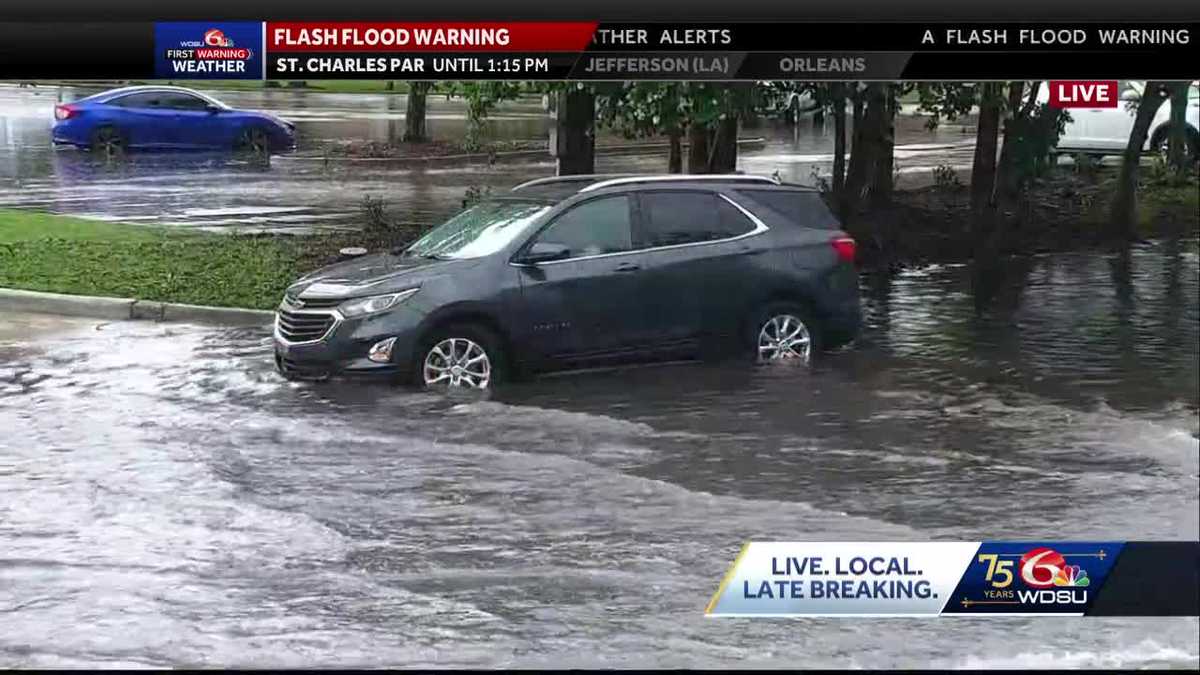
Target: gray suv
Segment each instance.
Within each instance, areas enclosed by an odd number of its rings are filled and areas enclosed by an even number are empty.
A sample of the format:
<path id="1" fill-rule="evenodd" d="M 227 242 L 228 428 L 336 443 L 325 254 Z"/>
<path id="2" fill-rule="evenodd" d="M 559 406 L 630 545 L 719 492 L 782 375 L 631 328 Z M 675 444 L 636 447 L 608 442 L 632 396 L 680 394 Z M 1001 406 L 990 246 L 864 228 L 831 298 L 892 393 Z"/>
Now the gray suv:
<path id="1" fill-rule="evenodd" d="M 755 176 L 671 176 L 570 176 L 535 180 L 464 210 L 405 249 L 355 258 L 310 273 L 289 286 L 278 310 L 275 327 L 275 356 L 278 369 L 289 378 L 319 379 L 338 374 L 382 374 L 398 376 L 424 387 L 488 388 L 519 373 L 739 352 L 764 360 L 791 359 L 807 363 L 818 350 L 844 344 L 856 336 L 861 320 L 853 238 L 847 237 L 816 191 Z"/>

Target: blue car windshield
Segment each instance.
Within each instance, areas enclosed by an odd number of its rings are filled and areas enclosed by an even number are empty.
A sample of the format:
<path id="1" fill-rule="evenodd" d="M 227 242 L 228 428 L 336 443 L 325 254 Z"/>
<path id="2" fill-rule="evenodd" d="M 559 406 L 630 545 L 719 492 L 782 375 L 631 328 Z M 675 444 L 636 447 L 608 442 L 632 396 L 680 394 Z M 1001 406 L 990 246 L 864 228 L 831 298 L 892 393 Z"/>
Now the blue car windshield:
<path id="1" fill-rule="evenodd" d="M 515 201 L 486 201 L 471 207 L 425 234 L 405 251 L 404 255 L 452 259 L 474 258 L 492 254 L 501 250 L 527 229 L 528 225 L 551 208 L 547 204 Z"/>

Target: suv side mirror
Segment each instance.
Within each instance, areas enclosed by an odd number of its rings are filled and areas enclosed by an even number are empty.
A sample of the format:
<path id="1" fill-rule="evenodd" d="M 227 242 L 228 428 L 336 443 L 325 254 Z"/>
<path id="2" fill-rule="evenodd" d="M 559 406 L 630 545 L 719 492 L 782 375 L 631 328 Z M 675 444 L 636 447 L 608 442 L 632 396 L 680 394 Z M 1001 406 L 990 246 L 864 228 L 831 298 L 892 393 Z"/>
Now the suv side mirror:
<path id="1" fill-rule="evenodd" d="M 209 104 L 205 106 L 204 110 L 210 114 L 214 114 L 219 113 L 222 109 L 218 106 Z"/>
<path id="2" fill-rule="evenodd" d="M 570 248 L 559 244 L 544 242 L 536 242 L 520 257 L 519 262 L 523 264 L 534 264 L 564 259 L 570 256 Z"/>

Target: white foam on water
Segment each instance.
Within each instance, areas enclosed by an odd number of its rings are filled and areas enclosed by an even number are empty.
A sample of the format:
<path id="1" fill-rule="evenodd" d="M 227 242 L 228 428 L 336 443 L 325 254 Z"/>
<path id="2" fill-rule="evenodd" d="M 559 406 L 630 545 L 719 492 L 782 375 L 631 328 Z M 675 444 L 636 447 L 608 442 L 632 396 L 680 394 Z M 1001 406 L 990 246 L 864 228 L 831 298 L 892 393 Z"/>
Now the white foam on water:
<path id="1" fill-rule="evenodd" d="M 1155 668 L 1200 668 L 1200 655 L 1196 651 L 1163 644 L 1147 639 L 1128 647 L 1118 648 L 1112 651 L 1072 650 L 1031 650 L 1009 655 L 970 656 L 949 667 L 968 669 L 1102 669 Z"/>

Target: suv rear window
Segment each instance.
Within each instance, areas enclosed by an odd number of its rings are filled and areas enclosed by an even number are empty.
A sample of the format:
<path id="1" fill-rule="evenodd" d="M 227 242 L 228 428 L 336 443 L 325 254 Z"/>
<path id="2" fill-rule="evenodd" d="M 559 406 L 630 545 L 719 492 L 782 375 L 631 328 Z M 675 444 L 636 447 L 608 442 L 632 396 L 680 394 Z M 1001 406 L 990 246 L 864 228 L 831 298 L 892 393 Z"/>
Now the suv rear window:
<path id="1" fill-rule="evenodd" d="M 738 193 L 786 218 L 787 220 L 803 227 L 832 230 L 840 228 L 840 224 L 829 210 L 819 193 L 811 191 L 780 189 L 754 189 L 738 189 Z"/>
<path id="2" fill-rule="evenodd" d="M 645 219 L 642 247 L 656 247 L 727 239 L 752 231 L 755 226 L 742 212 L 715 193 L 695 191 L 653 191 L 642 193 L 640 198 Z"/>

